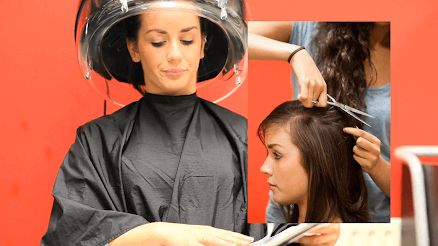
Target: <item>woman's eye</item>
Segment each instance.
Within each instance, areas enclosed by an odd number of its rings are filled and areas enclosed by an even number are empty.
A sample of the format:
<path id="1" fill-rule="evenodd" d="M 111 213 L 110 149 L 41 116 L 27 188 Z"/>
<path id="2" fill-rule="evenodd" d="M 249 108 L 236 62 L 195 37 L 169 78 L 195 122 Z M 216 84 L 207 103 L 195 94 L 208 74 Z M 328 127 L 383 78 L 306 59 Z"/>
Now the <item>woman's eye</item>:
<path id="1" fill-rule="evenodd" d="M 275 152 L 273 154 L 274 159 L 277 160 L 281 159 L 281 155 Z"/>
<path id="2" fill-rule="evenodd" d="M 151 42 L 152 46 L 155 47 L 162 47 L 165 43 L 165 41 L 161 41 L 159 42 Z"/>
<path id="3" fill-rule="evenodd" d="M 193 40 L 181 40 L 181 43 L 184 45 L 191 45 L 193 42 Z"/>

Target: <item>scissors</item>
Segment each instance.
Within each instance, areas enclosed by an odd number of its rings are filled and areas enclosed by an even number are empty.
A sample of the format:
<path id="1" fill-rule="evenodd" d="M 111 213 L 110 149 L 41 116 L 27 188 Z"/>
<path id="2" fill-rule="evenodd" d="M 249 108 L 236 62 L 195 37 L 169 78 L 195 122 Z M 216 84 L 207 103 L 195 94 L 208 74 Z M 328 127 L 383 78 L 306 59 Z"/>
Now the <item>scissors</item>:
<path id="1" fill-rule="evenodd" d="M 370 127 L 372 126 L 368 124 L 357 116 L 355 113 L 366 116 L 371 118 L 375 118 L 375 116 L 373 116 L 357 109 L 353 108 L 349 106 L 338 102 L 331 96 L 327 94 L 327 96 L 330 100 L 331 101 L 327 101 L 327 104 L 337 107 L 341 109 L 359 121 L 368 126 Z M 312 103 L 318 103 L 318 101 L 313 100 Z"/>

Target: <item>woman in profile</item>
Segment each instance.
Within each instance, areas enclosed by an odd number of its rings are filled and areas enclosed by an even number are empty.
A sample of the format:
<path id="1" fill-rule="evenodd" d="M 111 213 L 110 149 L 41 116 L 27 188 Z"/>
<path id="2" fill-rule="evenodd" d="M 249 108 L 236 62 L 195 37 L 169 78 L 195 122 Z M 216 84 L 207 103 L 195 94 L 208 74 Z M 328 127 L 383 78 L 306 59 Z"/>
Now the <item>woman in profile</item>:
<path id="1" fill-rule="evenodd" d="M 358 139 L 354 151 L 354 158 L 362 167 L 368 191 L 368 206 L 372 222 L 390 222 L 390 64 L 390 22 L 251 22 L 249 29 L 249 57 L 253 59 L 276 60 L 288 62 L 293 72 L 292 78 L 293 98 L 301 101 L 305 107 L 325 107 L 327 102 L 327 92 L 337 101 L 378 117 L 365 119 L 366 123 L 372 127 L 364 125 L 363 130 L 349 129 L 345 131 Z M 268 208 L 267 214 L 277 214 L 276 205 L 272 202 Z"/>
<path id="2" fill-rule="evenodd" d="M 351 135 L 344 133 L 343 128 L 355 125 L 354 119 L 334 107 L 326 108 L 306 108 L 298 101 L 288 101 L 275 108 L 261 123 L 258 130 L 259 137 L 266 147 L 268 152 L 266 159 L 261 168 L 261 172 L 267 175 L 272 195 L 271 199 L 282 208 L 283 214 L 276 217 L 284 217 L 277 219 L 267 218 L 267 222 L 291 222 L 295 223 L 318 222 L 366 222 L 370 221 L 367 205 L 367 191 L 362 172 L 362 168 L 353 158 L 353 147 L 356 141 Z"/>

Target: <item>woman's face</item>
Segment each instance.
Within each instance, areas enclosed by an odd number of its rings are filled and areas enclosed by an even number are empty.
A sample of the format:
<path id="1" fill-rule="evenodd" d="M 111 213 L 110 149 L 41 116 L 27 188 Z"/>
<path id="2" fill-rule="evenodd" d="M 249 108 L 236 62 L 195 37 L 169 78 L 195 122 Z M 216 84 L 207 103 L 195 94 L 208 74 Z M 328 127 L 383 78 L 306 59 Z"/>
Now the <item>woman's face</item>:
<path id="1" fill-rule="evenodd" d="M 204 55 L 204 50 L 205 38 L 201 35 L 200 18 L 192 13 L 167 10 L 157 10 L 155 11 L 149 11 L 141 15 L 141 24 L 138 34 L 137 42 L 128 41 L 128 49 L 134 62 L 141 62 L 144 74 L 144 78 L 147 92 L 156 94 L 171 95 L 182 95 L 191 94 L 196 91 L 197 73 L 200 60 Z"/>
<path id="2" fill-rule="evenodd" d="M 291 141 L 289 130 L 285 127 L 272 127 L 265 132 L 265 144 L 268 151 L 267 157 L 260 170 L 264 174 L 268 175 L 268 183 L 273 194 L 273 199 L 278 203 L 282 205 L 288 205 L 293 204 L 306 205 L 308 188 L 308 175 L 303 166 L 301 155 L 299 149 Z"/>

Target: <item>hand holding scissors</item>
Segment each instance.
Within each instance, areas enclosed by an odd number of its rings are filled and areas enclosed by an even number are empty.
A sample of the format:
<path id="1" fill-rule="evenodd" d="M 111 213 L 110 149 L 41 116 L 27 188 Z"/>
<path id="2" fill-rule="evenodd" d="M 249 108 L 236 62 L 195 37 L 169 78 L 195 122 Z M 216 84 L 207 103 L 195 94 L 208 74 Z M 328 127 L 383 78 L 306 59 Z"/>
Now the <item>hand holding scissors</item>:
<path id="1" fill-rule="evenodd" d="M 309 108 L 314 106 L 321 107 L 325 107 L 327 100 L 327 86 L 325 81 L 313 59 L 307 51 L 303 49 L 298 52 L 294 55 L 290 61 L 290 64 L 294 73 L 297 78 L 300 89 L 300 93 L 298 99 L 305 107 Z"/>
<path id="2" fill-rule="evenodd" d="M 328 94 L 327 95 L 327 96 L 330 101 L 327 101 L 327 104 L 330 105 L 334 106 L 339 108 L 348 114 L 364 124 L 370 127 L 372 126 L 370 125 L 356 115 L 357 114 L 363 115 L 371 118 L 375 118 L 375 117 L 357 109 L 351 107 L 347 105 L 337 102 L 333 97 Z M 316 101 L 312 101 L 312 103 L 319 103 Z"/>

